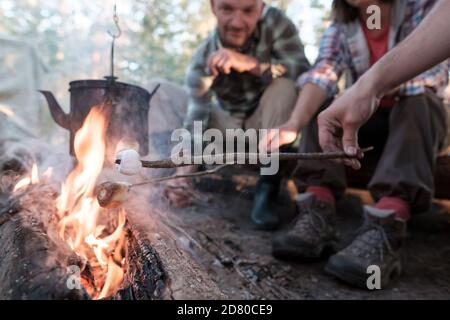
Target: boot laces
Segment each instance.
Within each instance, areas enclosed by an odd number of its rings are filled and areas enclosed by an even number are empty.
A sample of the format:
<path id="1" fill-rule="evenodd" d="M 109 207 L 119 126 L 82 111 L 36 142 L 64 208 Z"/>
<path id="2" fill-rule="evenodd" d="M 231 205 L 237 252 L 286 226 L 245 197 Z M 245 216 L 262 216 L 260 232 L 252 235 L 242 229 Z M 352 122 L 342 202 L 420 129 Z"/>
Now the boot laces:
<path id="1" fill-rule="evenodd" d="M 366 251 L 371 248 L 376 244 L 378 251 L 380 255 L 380 260 L 384 262 L 384 244 L 390 254 L 395 254 L 390 242 L 388 236 L 384 227 L 377 223 L 369 221 L 362 226 L 357 230 L 357 237 L 359 237 L 359 241 L 356 246 L 362 251 Z M 381 236 L 382 241 L 377 241 L 377 237 L 375 235 Z M 361 243 L 358 247 L 359 242 Z"/>
<path id="2" fill-rule="evenodd" d="M 306 208 L 298 218 L 294 226 L 294 230 L 299 232 L 303 232 L 306 230 L 314 230 L 318 235 L 326 228 L 327 224 L 323 216 L 315 210 L 310 208 Z"/>

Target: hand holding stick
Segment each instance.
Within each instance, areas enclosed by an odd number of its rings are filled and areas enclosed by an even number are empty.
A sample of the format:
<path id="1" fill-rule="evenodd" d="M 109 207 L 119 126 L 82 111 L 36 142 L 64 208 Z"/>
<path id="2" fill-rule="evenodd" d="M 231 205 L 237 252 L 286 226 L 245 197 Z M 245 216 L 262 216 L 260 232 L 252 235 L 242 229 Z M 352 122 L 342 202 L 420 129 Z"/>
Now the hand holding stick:
<path id="1" fill-rule="evenodd" d="M 142 186 L 180 178 L 192 178 L 216 173 L 223 168 L 235 164 L 234 163 L 226 163 L 209 170 L 194 173 L 177 175 L 153 179 L 139 183 L 131 184 L 124 182 L 106 182 L 101 184 L 97 189 L 97 199 L 101 207 L 110 208 L 117 208 L 126 201 L 128 194 L 133 187 Z M 343 152 L 331 152 L 327 153 L 282 153 L 276 154 L 280 161 L 293 160 L 326 160 L 352 158 Z M 164 160 L 150 161 L 141 161 L 142 167 L 149 168 L 172 168 L 190 165 L 191 164 L 176 164 L 169 158 Z M 232 155 L 236 159 L 243 156 L 246 160 L 259 155 L 248 153 L 242 154 L 236 153 Z M 228 158 L 230 154 L 222 154 L 214 157 L 222 157 L 225 162 Z M 362 154 L 374 149 L 371 147 L 359 150 Z M 212 157 L 200 156 L 203 161 L 207 161 Z M 191 157 L 192 163 L 195 160 L 199 161 L 199 157 Z M 116 160 L 116 164 L 120 164 L 120 160 Z"/>
<path id="2" fill-rule="evenodd" d="M 250 159 L 259 159 L 259 153 L 234 153 L 232 154 L 224 154 L 208 156 L 194 156 L 190 158 L 186 158 L 190 161 L 179 164 L 174 163 L 172 159 L 168 159 L 149 161 L 141 160 L 142 167 L 149 168 L 173 168 L 191 165 L 197 163 L 211 163 L 211 160 L 222 160 L 222 163 L 226 163 L 231 164 L 228 160 L 231 156 L 235 159 L 245 159 L 246 163 Z M 350 156 L 341 151 L 336 152 L 316 153 L 274 153 L 266 155 L 273 157 L 277 156 L 280 161 L 297 160 L 331 160 L 338 159 L 355 158 L 355 156 Z M 363 154 L 372 150 L 373 146 L 359 150 L 359 154 Z M 119 165 L 122 161 L 118 159 L 114 162 Z"/>

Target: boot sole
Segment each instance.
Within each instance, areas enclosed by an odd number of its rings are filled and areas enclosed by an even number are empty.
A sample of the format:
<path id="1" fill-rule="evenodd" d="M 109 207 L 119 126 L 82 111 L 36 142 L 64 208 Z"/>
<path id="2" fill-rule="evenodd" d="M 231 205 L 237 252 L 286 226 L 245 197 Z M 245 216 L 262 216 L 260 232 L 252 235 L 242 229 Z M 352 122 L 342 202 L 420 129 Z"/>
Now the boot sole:
<path id="1" fill-rule="evenodd" d="M 320 246 L 314 248 L 298 245 L 294 246 L 294 245 L 284 243 L 277 245 L 275 242 L 273 245 L 272 253 L 274 257 L 284 260 L 306 260 L 317 259 L 321 257 L 323 253 L 328 252 L 332 253 L 338 250 L 338 241 L 330 241 L 325 243 Z"/>
<path id="2" fill-rule="evenodd" d="M 344 267 L 336 263 L 334 259 L 330 259 L 324 269 L 326 273 L 344 282 L 363 289 L 370 290 L 367 285 L 367 281 L 371 274 L 366 274 L 363 276 L 359 273 L 348 271 Z M 385 288 L 389 283 L 392 278 L 396 275 L 397 276 L 401 275 L 402 271 L 400 261 L 396 261 L 388 271 L 381 274 L 381 289 Z"/>
<path id="3" fill-rule="evenodd" d="M 280 223 L 279 222 L 275 223 L 259 224 L 256 223 L 252 220 L 253 225 L 256 230 L 263 231 L 273 231 L 275 230 L 279 227 Z"/>

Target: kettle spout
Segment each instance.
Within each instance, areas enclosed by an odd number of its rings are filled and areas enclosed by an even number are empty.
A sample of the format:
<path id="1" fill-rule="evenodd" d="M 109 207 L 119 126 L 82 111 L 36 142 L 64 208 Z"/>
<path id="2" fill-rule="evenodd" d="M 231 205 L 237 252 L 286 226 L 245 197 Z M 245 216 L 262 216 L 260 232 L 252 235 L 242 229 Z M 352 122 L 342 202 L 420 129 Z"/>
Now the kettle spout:
<path id="1" fill-rule="evenodd" d="M 53 94 L 49 91 L 38 91 L 43 94 L 47 101 L 51 114 L 52 117 L 57 124 L 66 129 L 70 129 L 70 119 L 69 115 L 65 114 L 64 112 L 56 100 Z"/>

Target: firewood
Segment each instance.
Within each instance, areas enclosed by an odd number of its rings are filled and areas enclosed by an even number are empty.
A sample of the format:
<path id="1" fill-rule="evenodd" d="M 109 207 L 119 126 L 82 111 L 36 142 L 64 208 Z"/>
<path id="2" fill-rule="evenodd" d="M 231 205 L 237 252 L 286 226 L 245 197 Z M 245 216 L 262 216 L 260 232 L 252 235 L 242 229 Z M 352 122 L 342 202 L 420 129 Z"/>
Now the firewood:
<path id="1" fill-rule="evenodd" d="M 62 240 L 58 238 L 55 229 L 49 225 L 49 220 L 56 214 L 54 206 L 54 195 L 46 188 L 30 188 L 29 192 L 18 198 L 12 195 L 4 194 L 0 196 L 6 201 L 0 201 L 0 205 L 4 214 L 10 215 L 9 219 L 4 219 L 0 225 L 0 299 L 36 299 L 40 300 L 55 299 L 89 299 L 90 297 L 84 289 L 72 290 L 68 286 L 71 276 L 66 269 L 70 265 L 81 266 L 80 260 Z"/>
<path id="2" fill-rule="evenodd" d="M 41 185 L 32 187 L 17 203 L 15 196 L 0 194 L 0 203 L 3 213 L 16 212 L 13 219 L 6 220 L 0 226 L 0 299 L 55 299 L 59 300 L 74 299 L 91 299 L 84 286 L 91 271 L 89 265 L 73 252 L 67 244 L 60 239 L 52 223 L 56 210 L 54 203 L 56 196 L 50 188 Z M 224 297 L 205 271 L 201 270 L 193 258 L 182 250 L 177 242 L 177 238 L 166 224 L 155 217 L 157 210 L 142 205 L 146 200 L 143 196 L 134 198 L 128 203 L 126 231 L 127 235 L 126 276 L 119 292 L 108 299 L 175 299 L 180 298 L 219 299 Z M 68 270 L 69 266 L 81 268 L 81 289 L 72 289 L 68 284 L 72 283 L 71 274 Z M 76 274 L 73 279 L 78 279 Z"/>

